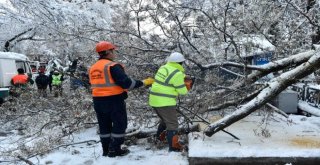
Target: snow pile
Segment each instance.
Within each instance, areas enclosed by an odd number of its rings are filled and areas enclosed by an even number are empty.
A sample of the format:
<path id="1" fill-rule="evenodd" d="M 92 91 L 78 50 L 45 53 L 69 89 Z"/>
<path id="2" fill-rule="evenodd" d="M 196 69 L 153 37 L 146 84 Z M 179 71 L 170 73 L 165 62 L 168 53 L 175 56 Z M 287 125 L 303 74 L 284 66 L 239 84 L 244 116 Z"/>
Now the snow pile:
<path id="1" fill-rule="evenodd" d="M 221 131 L 215 134 L 211 137 L 204 136 L 202 133 L 194 133 L 188 136 L 190 140 L 189 145 L 189 157 L 320 157 L 320 122 L 319 117 L 310 117 L 290 115 L 288 119 L 281 116 L 268 116 L 250 115 L 227 128 L 226 131 L 229 131 L 241 139 L 237 140 L 227 134 Z"/>
<path id="2" fill-rule="evenodd" d="M 300 109 L 309 113 L 315 116 L 320 117 L 320 110 L 317 108 L 313 107 L 306 102 L 304 101 L 299 101 L 298 105 L 299 109 Z"/>

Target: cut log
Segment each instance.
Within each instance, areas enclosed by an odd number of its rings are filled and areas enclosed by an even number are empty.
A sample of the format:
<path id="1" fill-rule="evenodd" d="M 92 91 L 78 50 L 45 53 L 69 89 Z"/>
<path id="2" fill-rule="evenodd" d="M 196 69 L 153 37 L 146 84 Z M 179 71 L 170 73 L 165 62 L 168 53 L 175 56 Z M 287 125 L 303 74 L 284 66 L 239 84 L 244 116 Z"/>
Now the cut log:
<path id="1" fill-rule="evenodd" d="M 126 133 L 126 138 L 129 138 L 134 137 L 139 139 L 144 138 L 146 138 L 152 136 L 156 134 L 156 130 L 154 129 L 155 130 L 151 130 L 145 131 L 147 130 L 142 130 L 136 129 L 138 130 L 132 130 L 132 132 Z M 181 134 L 185 134 L 191 132 L 198 132 L 200 131 L 200 127 L 199 124 L 193 124 L 195 125 L 190 125 L 188 129 L 188 127 L 180 127 L 178 130 L 179 133 Z"/>

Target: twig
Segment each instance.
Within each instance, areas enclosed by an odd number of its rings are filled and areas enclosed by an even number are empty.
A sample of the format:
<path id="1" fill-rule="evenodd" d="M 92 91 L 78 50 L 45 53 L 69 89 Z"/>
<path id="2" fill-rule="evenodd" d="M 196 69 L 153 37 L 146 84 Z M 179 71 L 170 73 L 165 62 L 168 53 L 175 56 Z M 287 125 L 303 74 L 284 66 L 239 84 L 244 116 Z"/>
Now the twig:
<path id="1" fill-rule="evenodd" d="M 200 119 L 203 120 L 201 121 L 208 125 L 210 125 L 210 122 L 207 121 L 201 117 L 199 115 L 195 114 L 186 108 L 185 108 L 181 106 L 179 106 L 185 109 L 190 113 L 193 115 L 194 115 Z M 222 131 L 228 134 L 234 138 L 238 140 L 240 140 L 238 137 L 229 132 L 222 129 Z M 177 108 L 177 112 L 179 113 L 186 118 L 188 118 L 187 120 L 191 121 L 191 120 L 179 110 Z"/>
<path id="2" fill-rule="evenodd" d="M 289 117 L 287 114 L 278 108 L 269 103 L 266 103 L 267 106 L 271 108 L 272 108 L 272 110 L 281 115 L 287 118 Z"/>
<path id="3" fill-rule="evenodd" d="M 17 158 L 21 160 L 30 165 L 34 165 L 34 163 L 33 163 L 29 160 L 22 157 L 23 156 L 18 155 Z"/>

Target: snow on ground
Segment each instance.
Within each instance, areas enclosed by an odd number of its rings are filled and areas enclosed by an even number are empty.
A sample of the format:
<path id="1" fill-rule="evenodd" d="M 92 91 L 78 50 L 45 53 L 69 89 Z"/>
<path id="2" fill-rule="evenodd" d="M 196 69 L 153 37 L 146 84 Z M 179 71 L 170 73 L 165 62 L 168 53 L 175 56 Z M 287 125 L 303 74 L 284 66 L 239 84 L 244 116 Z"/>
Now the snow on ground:
<path id="1" fill-rule="evenodd" d="M 320 117 L 309 117 L 293 115 L 290 115 L 288 119 L 282 116 L 276 115 L 271 118 L 264 123 L 260 122 L 265 119 L 265 116 L 251 115 L 224 129 L 227 131 L 232 133 L 237 136 L 241 140 L 236 140 L 229 135 L 221 131 L 215 134 L 211 137 L 207 137 L 200 133 L 193 133 L 193 135 L 189 135 L 189 156 L 192 157 L 320 157 Z"/>
<path id="2" fill-rule="evenodd" d="M 147 145 L 138 143 L 137 145 L 130 146 L 127 148 L 131 151 L 128 155 L 121 157 L 110 158 L 101 156 L 102 150 L 100 143 L 94 143 L 90 145 L 86 143 L 70 146 L 65 148 L 61 148 L 40 158 L 34 158 L 30 160 L 36 164 L 45 165 L 43 164 L 66 165 L 124 165 L 154 164 L 179 165 L 188 165 L 187 157 L 182 155 L 181 153 L 168 153 L 168 147 L 163 148 L 165 149 L 153 150 Z M 73 136 L 74 143 L 93 140 L 99 141 L 96 128 L 91 128 Z"/>
<path id="3" fill-rule="evenodd" d="M 45 155 L 34 157 L 29 160 L 38 165 L 44 165 L 48 164 L 59 165 L 134 165 L 146 164 L 188 165 L 188 157 L 214 157 L 218 158 L 231 157 L 306 157 L 320 157 L 320 117 L 309 117 L 294 115 L 289 115 L 288 119 L 277 114 L 273 114 L 269 116 L 265 114 L 255 113 L 245 118 L 225 129 L 240 138 L 240 140 L 236 140 L 229 135 L 221 131 L 215 134 L 211 137 L 207 137 L 202 133 L 189 133 L 189 153 L 168 153 L 168 147 L 159 150 L 155 147 L 151 147 L 152 143 L 142 140 L 134 145 L 129 145 L 130 154 L 122 157 L 110 158 L 101 156 L 102 152 L 100 144 L 95 142 L 99 140 L 96 128 L 90 128 L 74 135 L 68 139 L 74 143 L 89 141 L 85 143 L 76 144 L 65 147 L 61 147 Z M 1 140 L 2 145 L 5 141 Z"/>

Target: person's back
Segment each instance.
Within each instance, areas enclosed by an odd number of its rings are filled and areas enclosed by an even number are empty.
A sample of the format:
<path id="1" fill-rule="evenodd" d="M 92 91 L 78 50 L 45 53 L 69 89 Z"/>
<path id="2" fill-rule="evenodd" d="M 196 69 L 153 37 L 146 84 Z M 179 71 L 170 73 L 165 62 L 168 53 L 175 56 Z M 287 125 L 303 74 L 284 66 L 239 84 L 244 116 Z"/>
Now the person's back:
<path id="1" fill-rule="evenodd" d="M 47 95 L 47 94 L 46 90 L 49 83 L 49 77 L 46 75 L 40 70 L 39 75 L 37 76 L 35 80 L 38 90 L 39 94 L 43 96 L 44 97 L 48 96 Z"/>
<path id="2" fill-rule="evenodd" d="M 10 90 L 10 94 L 16 97 L 18 97 L 22 91 L 23 89 L 24 91 L 27 87 L 27 83 L 30 82 L 32 85 L 33 83 L 32 79 L 26 75 L 24 73 L 24 69 L 20 68 L 17 70 L 18 74 L 13 77 L 12 77 L 11 81 L 12 87 Z"/>
<path id="3" fill-rule="evenodd" d="M 46 89 L 49 83 L 49 77 L 43 73 L 41 71 L 38 76 L 37 75 L 35 82 L 36 80 L 36 84 L 38 88 L 39 89 Z"/>
<path id="4" fill-rule="evenodd" d="M 16 71 L 18 71 L 18 74 L 14 76 L 11 80 L 12 85 L 17 86 L 23 86 L 27 84 L 29 80 L 28 76 L 24 74 L 24 70 L 21 68 L 20 68 Z"/>
<path id="5" fill-rule="evenodd" d="M 99 55 L 99 60 L 89 68 L 89 81 L 91 85 L 94 108 L 97 118 L 99 126 L 100 142 L 101 142 L 103 151 L 102 156 L 114 157 L 119 156 L 123 156 L 129 153 L 129 150 L 121 147 L 124 142 L 126 128 L 128 123 L 126 109 L 125 100 L 128 96 L 126 91 L 133 89 L 138 88 L 144 85 L 146 86 L 152 84 L 154 80 L 152 78 L 148 78 L 142 81 L 133 79 L 131 78 L 125 73 L 124 66 L 114 61 L 116 57 L 115 51 L 116 47 L 111 43 L 106 41 L 102 41 L 96 44 L 96 51 Z"/>
<path id="6" fill-rule="evenodd" d="M 182 65 L 185 60 L 184 56 L 180 53 L 176 52 L 172 52 L 167 59 L 167 63 L 159 68 L 155 76 L 155 83 L 153 83 L 150 90 L 149 101 L 149 105 L 153 108 L 160 119 L 156 136 L 160 140 L 164 140 L 165 135 L 166 137 L 169 148 L 169 152 L 174 151 L 183 151 L 183 146 L 179 143 L 178 130 L 179 124 L 178 120 L 178 116 L 176 107 L 177 103 L 177 99 L 179 95 L 184 95 L 188 93 L 188 88 L 185 82 L 185 77 L 184 69 Z"/>
<path id="7" fill-rule="evenodd" d="M 25 85 L 28 81 L 28 76 L 26 75 L 21 75 L 19 74 L 17 75 L 12 78 L 12 82 L 14 86 L 16 86 Z"/>

